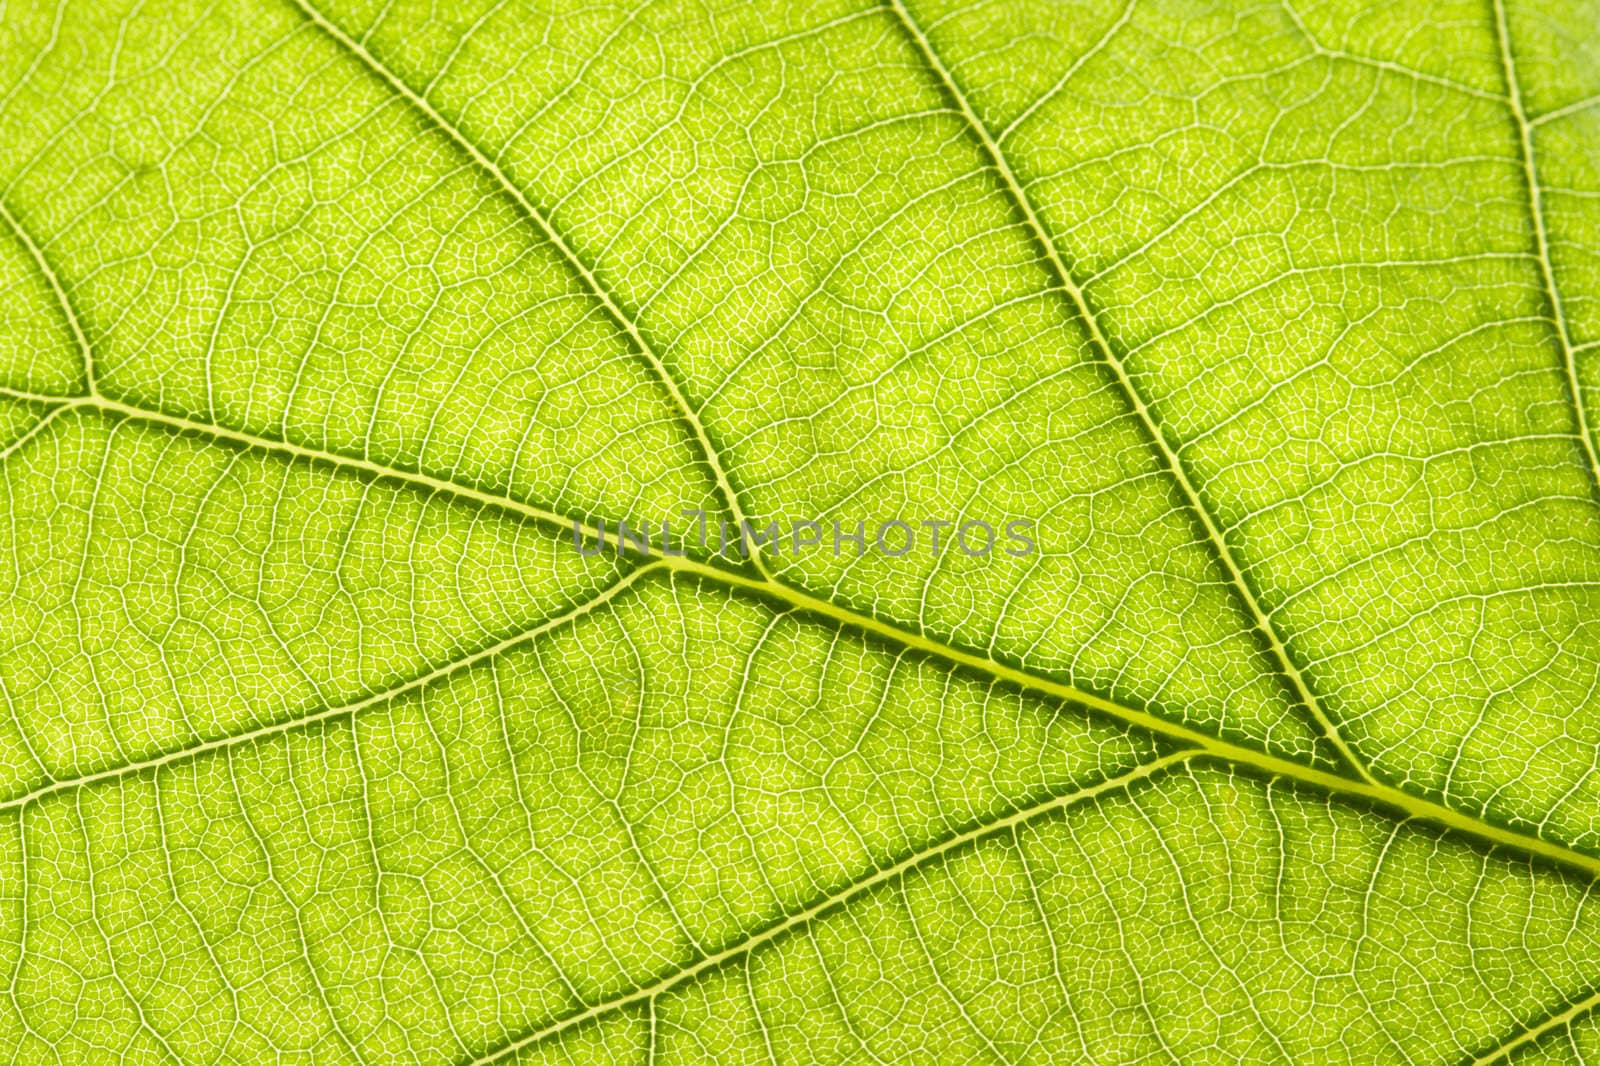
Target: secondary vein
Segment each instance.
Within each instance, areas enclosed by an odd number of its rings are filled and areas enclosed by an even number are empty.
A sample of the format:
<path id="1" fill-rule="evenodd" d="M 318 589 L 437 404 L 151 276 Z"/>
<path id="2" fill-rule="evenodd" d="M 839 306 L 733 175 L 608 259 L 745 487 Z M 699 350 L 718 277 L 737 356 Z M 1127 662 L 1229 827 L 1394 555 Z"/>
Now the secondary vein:
<path id="1" fill-rule="evenodd" d="M 492 659 L 594 611 L 620 595 L 644 575 L 658 568 L 660 563 L 649 563 L 634 569 L 593 596 L 529 628 L 461 658 L 451 660 L 396 685 L 352 702 L 273 722 L 238 733 L 214 737 L 144 759 L 113 766 L 85 774 L 53 780 L 0 802 L 0 812 L 24 807 L 55 794 L 97 783 L 147 772 L 209 752 L 256 741 L 316 723 L 355 716 L 360 711 L 423 688 L 446 677 Z"/>
<path id="2" fill-rule="evenodd" d="M 1472 1060 L 1471 1066 L 1484 1066 L 1509 1061 L 1526 1046 L 1536 1043 L 1561 1028 L 1568 1028 L 1578 1020 L 1600 1006 L 1600 992 L 1595 992 L 1570 1004 L 1565 1008 L 1551 1015 L 1541 1022 L 1520 1030 L 1494 1048 Z"/>
<path id="3" fill-rule="evenodd" d="M 1533 141 L 1533 123 L 1527 118 L 1522 100 L 1519 80 L 1511 48 L 1509 28 L 1503 0 L 1492 0 L 1498 45 L 1508 92 L 1508 104 L 1518 136 L 1523 175 L 1526 185 L 1533 232 L 1535 256 L 1538 262 L 1545 295 L 1550 304 L 1567 384 L 1577 424 L 1579 438 L 1594 489 L 1600 493 L 1600 457 L 1589 424 L 1576 365 L 1576 351 L 1569 330 L 1559 288 L 1556 282 L 1543 213 L 1542 196 Z"/>
<path id="4" fill-rule="evenodd" d="M 1600 857 L 1528 833 L 1520 832 L 1370 778 L 1330 772 L 1223 739 L 1064 682 L 944 642 L 819 597 L 768 575 L 758 576 L 694 558 L 661 555 L 654 545 L 639 558 L 667 572 L 706 580 L 889 643 L 1004 682 L 1050 700 L 1085 708 L 1236 765 L 1377 805 L 1388 812 L 1444 826 L 1489 845 L 1548 861 L 1590 879 L 1600 879 Z M 66 408 L 100 410 L 119 418 L 135 419 L 305 461 L 323 463 L 417 486 L 536 522 L 563 536 L 577 535 L 592 543 L 600 543 L 599 531 L 591 524 L 515 499 L 433 477 L 158 412 L 152 412 L 101 396 L 68 401 Z M 159 757 L 165 763 L 239 738 L 223 738 Z M 347 707 L 268 727 L 273 733 L 293 728 L 299 723 L 343 714 Z M 136 771 L 146 764 L 104 770 L 91 775 L 95 781 Z M 461 668 L 460 661 L 440 666 L 425 676 L 430 679 Z M 82 782 L 70 778 L 50 786 L 56 792 Z M 490 650 L 473 655 L 474 663 L 491 657 Z M 16 800 L 0 803 L 0 808 L 21 805 Z"/>
<path id="5" fill-rule="evenodd" d="M 718 952 L 704 956 L 626 994 L 596 1003 L 544 1026 L 474 1059 L 470 1066 L 485 1066 L 585 1023 L 655 997 L 783 937 L 878 886 L 888 883 L 967 845 L 1010 830 L 1054 812 L 1126 788 L 1192 756 L 1194 752 L 1177 752 L 1148 761 L 1118 776 L 1017 809 L 997 820 L 981 823 L 933 846 L 913 851 L 899 860 L 824 896 L 808 906 Z"/>
<path id="6" fill-rule="evenodd" d="M 41 247 L 0 198 L 0 218 L 24 247 L 51 290 L 79 350 L 84 376 L 84 388 L 92 395 L 95 391 L 95 376 L 92 352 L 80 320 L 60 280 Z"/>
<path id="7" fill-rule="evenodd" d="M 306 0 L 291 0 L 304 16 L 401 96 L 472 160 L 477 167 L 494 181 L 561 256 L 648 365 L 669 396 L 684 425 L 691 431 L 732 519 L 736 526 L 746 520 L 737 495 L 701 420 L 661 358 L 643 334 L 633 316 L 627 315 L 587 263 L 583 261 L 542 210 L 537 208 L 519 186 L 513 183 L 503 169 L 426 99 L 379 60 L 360 42 L 353 39 Z M 758 570 L 763 566 L 758 554 L 751 553 Z"/>
<path id="8" fill-rule="evenodd" d="M 1100 354 L 1200 524 L 1256 628 L 1260 631 L 1294 692 L 1343 759 L 1365 782 L 1376 783 L 1363 761 L 1356 756 L 1320 704 L 1288 650 L 1269 613 L 1263 610 L 1221 531 L 1188 474 L 1179 454 L 1170 446 L 1155 417 L 1121 359 L 1117 355 L 1099 319 L 1068 268 L 1000 148 L 902 0 L 887 0 L 889 9 L 957 107 L 996 170 L 1045 257 L 1060 288 L 1066 294 Z"/>

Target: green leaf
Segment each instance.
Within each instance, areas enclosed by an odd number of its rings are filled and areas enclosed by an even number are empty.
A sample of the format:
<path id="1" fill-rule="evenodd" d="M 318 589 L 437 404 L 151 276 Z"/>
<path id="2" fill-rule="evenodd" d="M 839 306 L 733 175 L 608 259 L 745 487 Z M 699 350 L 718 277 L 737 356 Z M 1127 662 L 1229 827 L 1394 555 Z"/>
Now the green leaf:
<path id="1" fill-rule="evenodd" d="M 0 1036 L 7 1063 L 1523 1061 L 1600 1059 L 1600 428 L 1600 13 L 1590 0 L 1431 0 L 1424 4 L 850 0 L 535 6 L 518 0 L 26 0 L 0 9 Z M 1034 521 L 1031 553 L 797 551 L 594 553 L 602 528 L 684 515 L 724 522 Z"/>

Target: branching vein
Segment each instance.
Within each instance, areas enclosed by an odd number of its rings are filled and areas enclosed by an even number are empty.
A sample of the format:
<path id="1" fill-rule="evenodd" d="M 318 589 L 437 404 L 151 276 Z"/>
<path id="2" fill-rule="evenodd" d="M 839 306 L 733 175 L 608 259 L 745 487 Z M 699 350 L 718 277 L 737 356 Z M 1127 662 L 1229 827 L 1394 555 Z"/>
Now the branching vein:
<path id="1" fill-rule="evenodd" d="M 1263 610 L 1221 530 L 1162 429 L 1067 266 L 1002 151 L 902 0 L 887 0 L 894 15 L 961 112 L 991 162 L 1042 251 L 1062 291 L 1070 298 L 1075 313 L 1088 331 L 1096 349 L 1111 372 L 1203 530 L 1254 625 L 1262 633 L 1278 665 L 1300 701 L 1347 764 L 1368 783 L 1375 782 L 1363 761 L 1358 758 L 1326 713 L 1287 648 L 1270 614 Z"/>

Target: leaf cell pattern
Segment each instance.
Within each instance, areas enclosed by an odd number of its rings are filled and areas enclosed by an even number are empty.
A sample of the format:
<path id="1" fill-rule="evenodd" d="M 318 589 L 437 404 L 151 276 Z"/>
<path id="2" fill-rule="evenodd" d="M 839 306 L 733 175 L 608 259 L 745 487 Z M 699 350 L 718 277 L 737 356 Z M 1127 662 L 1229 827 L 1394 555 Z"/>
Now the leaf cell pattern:
<path id="1" fill-rule="evenodd" d="M 1585 0 L 1171 2 L 1040 0 L 559 0 L 29 0 L 0 7 L 0 973 L 0 1058 L 32 1063 L 1560 1062 L 1600 1059 L 1600 369 L 1600 8 Z M 689 512 L 717 521 L 1034 518 L 1039 551 L 1025 556 L 938 554 L 592 552 L 603 524 Z"/>

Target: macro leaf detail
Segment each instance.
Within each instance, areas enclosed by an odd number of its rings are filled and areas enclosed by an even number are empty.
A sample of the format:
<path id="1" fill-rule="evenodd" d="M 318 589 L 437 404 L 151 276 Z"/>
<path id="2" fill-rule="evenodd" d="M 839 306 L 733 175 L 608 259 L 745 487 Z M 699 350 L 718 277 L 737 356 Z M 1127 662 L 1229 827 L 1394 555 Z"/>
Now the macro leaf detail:
<path id="1" fill-rule="evenodd" d="M 1600 1060 L 1600 433 L 1600 7 L 1585 0 L 1430 0 L 1426 3 L 986 0 L 557 3 L 399 0 L 32 0 L 0 9 L 0 971 L 0 1059 L 25 1063 L 1531 1062 Z M 686 539 L 698 529 L 779 530 L 744 553 Z"/>

